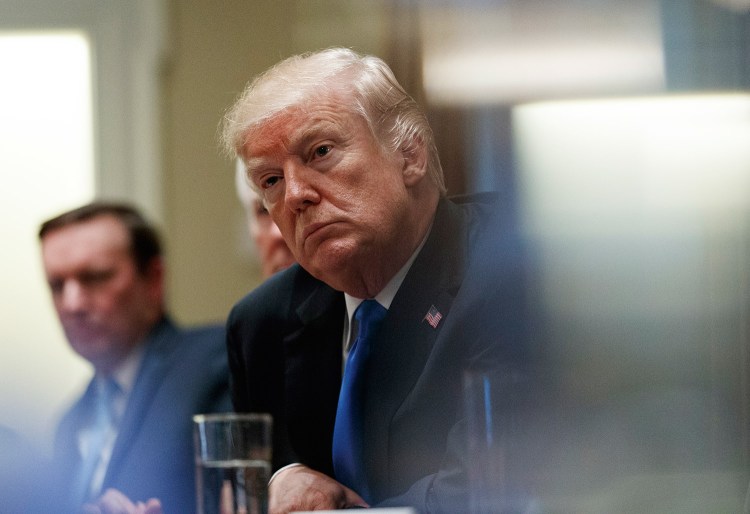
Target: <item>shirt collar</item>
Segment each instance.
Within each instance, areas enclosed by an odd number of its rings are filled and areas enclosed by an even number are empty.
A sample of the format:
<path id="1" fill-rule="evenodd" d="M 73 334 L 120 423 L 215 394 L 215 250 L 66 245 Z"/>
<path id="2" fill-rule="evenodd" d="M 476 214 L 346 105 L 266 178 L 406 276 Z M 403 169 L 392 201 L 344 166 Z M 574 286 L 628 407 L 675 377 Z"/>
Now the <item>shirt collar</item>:
<path id="1" fill-rule="evenodd" d="M 391 304 L 413 263 L 423 247 L 431 231 L 431 226 L 430 228 L 422 241 L 407 261 L 402 267 L 378 294 L 373 298 L 380 304 L 388 310 Z M 365 299 L 357 298 L 344 292 L 347 315 L 345 330 L 346 347 L 351 336 L 351 332 L 352 320 L 355 310 Z"/>
<path id="2" fill-rule="evenodd" d="M 120 392 L 127 397 L 132 389 L 145 352 L 145 344 L 138 344 L 114 370 L 109 377 L 112 380 L 116 383 Z M 99 375 L 95 378 L 101 383 L 105 378 Z"/>

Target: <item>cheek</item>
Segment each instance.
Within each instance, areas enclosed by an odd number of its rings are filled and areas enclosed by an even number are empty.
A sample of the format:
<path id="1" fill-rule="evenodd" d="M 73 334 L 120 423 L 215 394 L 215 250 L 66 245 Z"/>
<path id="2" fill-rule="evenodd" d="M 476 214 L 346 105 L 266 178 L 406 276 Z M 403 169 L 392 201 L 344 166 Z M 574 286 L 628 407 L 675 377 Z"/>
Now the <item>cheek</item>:
<path id="1" fill-rule="evenodd" d="M 256 222 L 252 222 L 251 224 L 250 222 L 250 227 L 249 231 L 252 238 L 257 241 L 260 238 L 261 234 L 257 223 Z"/>
<path id="2" fill-rule="evenodd" d="M 56 311 L 59 313 L 63 311 L 63 302 L 62 295 L 53 295 L 53 305 Z"/>
<path id="3" fill-rule="evenodd" d="M 372 219 L 384 221 L 395 215 L 405 201 L 404 189 L 390 181 L 381 181 L 362 188 L 356 198 L 351 201 L 352 210 L 356 211 L 361 219 Z"/>
<path id="4" fill-rule="evenodd" d="M 262 257 L 266 257 L 270 253 L 271 247 L 271 239 L 266 235 L 259 235 L 256 239 L 256 244 L 259 252 Z"/>
<path id="5" fill-rule="evenodd" d="M 92 309 L 99 314 L 105 316 L 109 319 L 119 318 L 122 312 L 126 310 L 128 305 L 133 302 L 125 295 L 120 295 L 113 293 L 96 295 L 92 300 Z"/>
<path id="6" fill-rule="evenodd" d="M 145 304 L 145 300 L 147 297 L 147 292 L 145 288 L 140 289 L 131 285 L 130 287 L 114 287 L 107 291 L 102 291 L 96 300 L 97 309 L 102 313 L 110 313 L 111 315 L 120 317 L 127 316 L 127 313 L 133 309 L 137 309 L 142 308 Z"/>
<path id="7" fill-rule="evenodd" d="M 274 220 L 280 232 L 283 239 L 294 242 L 295 238 L 295 218 L 292 214 L 288 216 L 275 216 Z M 274 237 L 270 236 L 266 239 L 270 240 Z"/>

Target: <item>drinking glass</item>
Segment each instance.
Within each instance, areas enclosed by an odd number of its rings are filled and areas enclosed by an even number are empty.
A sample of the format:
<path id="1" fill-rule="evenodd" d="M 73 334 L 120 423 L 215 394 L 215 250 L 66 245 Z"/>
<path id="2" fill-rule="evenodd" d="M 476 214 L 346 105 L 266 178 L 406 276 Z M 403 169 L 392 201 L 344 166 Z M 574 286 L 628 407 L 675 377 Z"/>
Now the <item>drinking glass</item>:
<path id="1" fill-rule="evenodd" d="M 267 414 L 222 413 L 218 414 L 201 414 L 193 416 L 196 475 L 197 514 L 266 514 L 268 509 L 268 484 L 271 468 L 272 440 L 272 417 Z"/>

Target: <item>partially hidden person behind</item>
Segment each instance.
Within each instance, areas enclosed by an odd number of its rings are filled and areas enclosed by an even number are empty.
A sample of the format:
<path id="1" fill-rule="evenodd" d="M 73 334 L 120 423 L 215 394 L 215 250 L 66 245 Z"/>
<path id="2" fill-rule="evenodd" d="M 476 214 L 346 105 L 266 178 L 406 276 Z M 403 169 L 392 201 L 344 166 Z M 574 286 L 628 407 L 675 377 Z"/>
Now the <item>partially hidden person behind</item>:
<path id="1" fill-rule="evenodd" d="M 467 512 L 467 461 L 461 377 L 471 367 L 526 369 L 530 363 L 523 325 L 523 268 L 517 239 L 494 194 L 448 199 L 432 132 L 425 115 L 381 59 L 338 47 L 288 58 L 253 80 L 226 114 L 222 128 L 226 147 L 245 162 L 246 172 L 299 264 L 276 274 L 240 301 L 229 314 L 227 336 L 235 411 L 272 413 L 274 421 L 273 476 L 269 485 L 271 513 L 377 506 L 409 506 L 424 514 Z"/>
<path id="2" fill-rule="evenodd" d="M 237 160 L 235 168 L 235 186 L 237 195 L 246 215 L 246 225 L 256 256 L 261 268 L 262 277 L 266 279 L 277 272 L 287 268 L 295 263 L 295 259 L 281 233 L 256 191 L 252 187 L 244 170 L 244 165 L 241 160 Z"/>
<path id="3" fill-rule="evenodd" d="M 181 329 L 170 319 L 165 304 L 165 261 L 158 232 L 135 207 L 122 203 L 97 201 L 55 216 L 42 224 L 39 233 L 44 271 L 55 309 L 71 348 L 93 366 L 94 375 L 85 391 L 60 421 L 55 438 L 53 464 L 57 506 L 55 512 L 80 512 L 84 504 L 91 510 L 97 499 L 107 494 L 127 498 L 150 508 L 158 507 L 168 514 L 195 513 L 195 477 L 193 453 L 192 415 L 199 413 L 231 411 L 224 329 L 220 325 Z"/>

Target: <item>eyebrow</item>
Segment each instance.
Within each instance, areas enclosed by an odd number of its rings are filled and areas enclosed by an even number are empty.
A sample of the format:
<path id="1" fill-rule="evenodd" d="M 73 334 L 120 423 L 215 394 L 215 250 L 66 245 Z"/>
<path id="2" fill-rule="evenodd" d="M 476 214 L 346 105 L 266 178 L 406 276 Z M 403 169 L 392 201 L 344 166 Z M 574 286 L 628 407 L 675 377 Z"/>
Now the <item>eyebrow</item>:
<path id="1" fill-rule="evenodd" d="M 252 180 L 253 176 L 259 169 L 263 168 L 265 163 L 268 159 L 261 157 L 255 157 L 251 158 L 247 158 L 245 161 L 246 173 L 248 177 Z"/>
<path id="2" fill-rule="evenodd" d="M 307 121 L 304 127 L 295 129 L 292 132 L 285 140 L 284 146 L 294 154 L 300 147 L 304 147 L 313 140 L 319 137 L 322 132 L 327 131 L 336 135 L 341 134 L 340 124 L 325 120 L 320 119 L 316 120 L 315 119 Z M 260 157 L 249 157 L 245 160 L 247 172 L 251 179 L 255 173 L 265 168 L 270 159 L 261 155 Z M 266 147 L 262 147 L 261 152 L 267 151 Z"/>
<path id="3" fill-rule="evenodd" d="M 340 124 L 326 120 L 319 119 L 317 120 L 313 120 L 305 127 L 300 130 L 298 134 L 294 134 L 289 140 L 290 146 L 304 146 L 313 140 L 319 137 L 321 133 L 325 132 L 330 133 L 334 133 L 337 135 L 341 133 Z"/>

